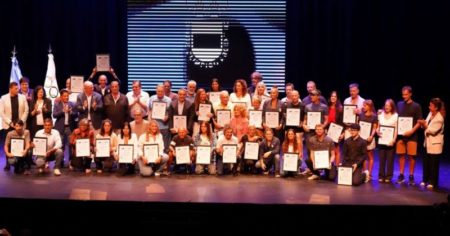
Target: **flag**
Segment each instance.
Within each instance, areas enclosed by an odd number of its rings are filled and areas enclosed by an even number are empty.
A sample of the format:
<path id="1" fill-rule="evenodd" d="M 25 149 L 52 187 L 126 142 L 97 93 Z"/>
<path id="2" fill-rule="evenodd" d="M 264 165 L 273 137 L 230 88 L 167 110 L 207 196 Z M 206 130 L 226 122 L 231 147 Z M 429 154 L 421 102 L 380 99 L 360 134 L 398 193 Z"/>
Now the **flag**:
<path id="1" fill-rule="evenodd" d="M 54 61 L 54 57 L 52 53 L 48 53 L 48 63 L 46 76 L 44 84 L 44 89 L 46 93 L 46 96 L 51 99 L 53 104 L 54 99 L 58 97 L 59 95 L 59 90 L 56 77 L 56 70 Z"/>
<path id="2" fill-rule="evenodd" d="M 12 64 L 10 78 L 10 83 L 13 82 L 17 82 L 15 83 L 19 84 L 19 82 L 22 77 L 22 75 L 21 70 L 20 70 L 18 61 L 14 53 L 12 58 Z"/>

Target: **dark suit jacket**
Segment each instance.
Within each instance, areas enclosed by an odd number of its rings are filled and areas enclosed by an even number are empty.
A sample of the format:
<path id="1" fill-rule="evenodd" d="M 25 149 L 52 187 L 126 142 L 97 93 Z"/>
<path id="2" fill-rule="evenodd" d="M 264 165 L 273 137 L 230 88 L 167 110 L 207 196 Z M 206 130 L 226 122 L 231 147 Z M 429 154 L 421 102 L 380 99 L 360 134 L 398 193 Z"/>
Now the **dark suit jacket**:
<path id="1" fill-rule="evenodd" d="M 63 102 L 59 101 L 55 101 L 53 111 L 53 117 L 56 119 L 54 127 L 61 134 L 59 135 L 63 135 L 65 126 L 64 124 L 65 118 L 65 114 L 63 110 L 64 105 Z M 76 127 L 77 126 L 76 121 L 78 114 L 75 103 L 68 101 L 68 105 L 72 110 L 69 115 L 69 127 L 72 132 Z"/>
<path id="2" fill-rule="evenodd" d="M 111 93 L 110 88 L 110 87 L 108 84 L 105 89 L 105 94 L 102 94 L 102 90 L 101 89 L 99 85 L 97 84 L 95 84 L 94 87 L 94 91 L 100 94 L 101 95 L 103 96 L 102 97 L 106 96 L 106 95 Z"/>
<path id="3" fill-rule="evenodd" d="M 98 93 L 93 91 L 90 107 L 91 105 L 90 114 L 92 124 L 95 129 L 100 129 L 102 121 L 103 115 L 103 105 L 102 96 Z M 88 109 L 84 109 L 83 105 L 85 100 L 86 101 L 87 101 L 87 97 L 84 93 L 80 93 L 77 98 L 76 107 L 79 114 L 79 119 L 89 118 L 88 117 Z M 92 109 L 92 105 L 95 100 L 96 104 L 96 107 Z"/>
<path id="4" fill-rule="evenodd" d="M 187 118 L 187 128 L 190 134 L 192 134 L 194 121 L 195 109 L 194 105 L 191 101 L 185 100 L 185 102 L 182 113 L 181 115 L 185 115 Z M 178 115 L 178 99 L 174 101 L 173 100 L 169 108 L 169 129 L 173 128 L 173 116 Z"/>
<path id="5" fill-rule="evenodd" d="M 106 95 L 103 99 L 104 105 L 104 113 L 105 117 L 104 118 L 110 119 L 112 122 L 112 128 L 115 129 L 121 129 L 123 126 L 124 122 L 128 121 L 129 122 L 131 120 L 129 112 L 129 105 L 127 97 L 124 94 L 120 93 L 120 96 L 117 102 L 118 103 L 115 103 L 112 95 L 110 94 Z"/>

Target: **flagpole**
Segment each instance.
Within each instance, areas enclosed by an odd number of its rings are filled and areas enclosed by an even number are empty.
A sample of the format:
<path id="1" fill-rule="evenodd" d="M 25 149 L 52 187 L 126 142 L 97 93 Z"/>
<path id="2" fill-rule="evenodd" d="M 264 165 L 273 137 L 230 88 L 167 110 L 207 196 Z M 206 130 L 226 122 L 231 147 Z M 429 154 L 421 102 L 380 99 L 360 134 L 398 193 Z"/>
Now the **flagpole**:
<path id="1" fill-rule="evenodd" d="M 13 51 L 11 52 L 13 56 L 14 57 L 15 57 L 17 53 L 16 48 L 16 47 L 14 44 Z"/>

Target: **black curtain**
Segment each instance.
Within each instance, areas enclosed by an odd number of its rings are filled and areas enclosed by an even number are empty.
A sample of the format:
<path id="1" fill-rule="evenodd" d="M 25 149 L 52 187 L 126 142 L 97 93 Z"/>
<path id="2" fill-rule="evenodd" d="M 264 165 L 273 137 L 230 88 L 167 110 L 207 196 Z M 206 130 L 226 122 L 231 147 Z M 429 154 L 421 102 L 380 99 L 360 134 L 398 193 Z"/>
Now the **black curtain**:
<path id="1" fill-rule="evenodd" d="M 57 77 L 59 88 L 65 88 L 65 79 L 72 75 L 80 75 L 89 76 L 96 63 L 95 59 L 96 53 L 110 53 L 111 65 L 115 70 L 122 82 L 126 81 L 126 0 L 41 0 L 37 1 L 29 0 L 16 0 L 14 1 L 1 1 L 0 6 L 0 29 L 2 33 L 0 40 L 0 73 L 3 83 L 0 87 L 1 94 L 6 94 L 10 75 L 11 63 L 10 59 L 12 50 L 15 45 L 18 52 L 17 57 L 23 75 L 30 78 L 31 87 L 44 83 L 47 67 L 49 43 L 51 45 L 55 60 Z M 121 89 L 126 91 L 126 83 L 122 83 Z"/>

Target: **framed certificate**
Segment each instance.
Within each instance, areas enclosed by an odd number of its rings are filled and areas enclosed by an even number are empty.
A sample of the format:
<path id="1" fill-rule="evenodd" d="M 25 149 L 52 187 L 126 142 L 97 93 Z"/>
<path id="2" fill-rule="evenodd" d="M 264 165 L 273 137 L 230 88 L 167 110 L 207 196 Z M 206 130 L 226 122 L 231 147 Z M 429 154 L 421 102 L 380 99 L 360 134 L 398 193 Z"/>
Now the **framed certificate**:
<path id="1" fill-rule="evenodd" d="M 322 123 L 321 120 L 321 112 L 307 112 L 307 127 L 314 130 L 316 125 Z"/>
<path id="2" fill-rule="evenodd" d="M 47 154 L 47 138 L 43 137 L 35 137 L 34 139 L 33 137 L 33 142 L 34 146 L 33 151 L 33 155 L 38 156 L 44 156 L 44 158 Z"/>
<path id="3" fill-rule="evenodd" d="M 300 120 L 301 110 L 297 108 L 287 108 L 286 111 L 286 126 L 296 126 L 296 127 L 300 126 Z"/>
<path id="4" fill-rule="evenodd" d="M 109 71 L 110 69 L 110 58 L 109 54 L 97 54 L 96 57 L 96 63 L 97 71 L 100 72 Z"/>
<path id="5" fill-rule="evenodd" d="M 223 150 L 223 163 L 236 163 L 237 159 L 236 155 L 237 153 L 237 145 L 235 144 L 225 144 L 222 146 Z"/>
<path id="6" fill-rule="evenodd" d="M 357 116 L 356 115 L 354 111 L 357 107 L 357 105 L 347 105 L 346 103 L 343 107 L 343 123 L 356 123 Z"/>
<path id="7" fill-rule="evenodd" d="M 339 142 L 339 138 L 342 133 L 344 127 L 335 123 L 330 123 L 329 130 L 328 128 L 327 136 L 331 138 L 333 141 L 333 142 L 337 143 Z"/>
<path id="8" fill-rule="evenodd" d="M 100 138 L 96 139 L 96 156 L 97 158 L 101 158 L 110 157 L 110 139 L 108 138 Z"/>
<path id="9" fill-rule="evenodd" d="M 221 92 L 209 92 L 209 101 L 214 104 L 216 104 L 220 102 L 220 96 Z"/>
<path id="10" fill-rule="evenodd" d="M 257 142 L 253 142 L 248 141 L 245 145 L 244 159 L 251 160 L 258 160 L 259 158 L 259 143 Z"/>
<path id="11" fill-rule="evenodd" d="M 211 111 L 211 105 L 209 104 L 199 104 L 198 116 L 198 120 L 201 121 L 209 121 L 210 118 L 207 116 Z"/>
<path id="12" fill-rule="evenodd" d="M 144 144 L 143 147 L 143 153 L 144 157 L 147 161 L 147 163 L 155 163 L 157 158 L 159 157 L 159 148 L 158 144 Z"/>
<path id="13" fill-rule="evenodd" d="M 82 76 L 76 76 L 74 75 L 70 77 L 71 84 L 70 85 L 70 89 L 72 93 L 82 93 L 84 89 L 84 77 Z"/>
<path id="14" fill-rule="evenodd" d="M 413 126 L 413 117 L 398 117 L 398 135 L 404 135 L 404 133 L 410 130 L 412 130 Z"/>
<path id="15" fill-rule="evenodd" d="M 163 120 L 165 117 L 166 113 L 167 103 L 165 102 L 154 101 L 153 103 L 152 101 L 151 117 L 152 119 L 156 119 Z"/>
<path id="16" fill-rule="evenodd" d="M 314 155 L 314 169 L 330 169 L 329 151 L 327 150 L 323 150 L 321 151 L 313 151 Z"/>
<path id="17" fill-rule="evenodd" d="M 249 110 L 249 125 L 252 125 L 256 127 L 257 128 L 262 128 L 262 111 L 258 110 Z"/>
<path id="18" fill-rule="evenodd" d="M 220 126 L 224 127 L 226 125 L 230 124 L 231 116 L 231 110 L 225 109 L 219 109 L 216 111 L 217 117 L 217 122 Z"/>
<path id="19" fill-rule="evenodd" d="M 360 130 L 359 134 L 362 139 L 366 140 L 371 136 L 372 130 L 372 123 L 363 121 L 359 121 L 360 129 Z"/>
<path id="20" fill-rule="evenodd" d="M 265 112 L 265 124 L 270 128 L 277 128 L 279 125 L 279 112 Z"/>
<path id="21" fill-rule="evenodd" d="M 90 146 L 90 140 L 87 138 L 80 138 L 82 139 L 77 139 L 75 145 L 76 153 L 76 157 L 90 157 L 91 153 Z"/>
<path id="22" fill-rule="evenodd" d="M 176 164 L 190 164 L 190 153 L 189 146 L 177 146 L 175 147 L 176 155 Z"/>
<path id="23" fill-rule="evenodd" d="M 21 157 L 23 156 L 23 152 L 25 148 L 25 140 L 22 138 L 11 138 L 10 150 L 11 152 L 14 157 Z"/>
<path id="24" fill-rule="evenodd" d="M 196 160 L 196 164 L 204 164 L 209 165 L 211 162 L 211 146 L 203 145 L 199 145 L 198 147 L 197 145 Z"/>
<path id="25" fill-rule="evenodd" d="M 187 127 L 187 117 L 183 115 L 179 116 L 180 115 L 176 115 L 174 116 L 173 117 L 173 128 L 177 129 L 184 128 L 186 129 Z"/>
<path id="26" fill-rule="evenodd" d="M 134 145 L 130 144 L 119 144 L 118 147 L 119 164 L 120 163 L 132 163 L 134 156 Z"/>
<path id="27" fill-rule="evenodd" d="M 378 144 L 383 145 L 388 145 L 393 141 L 394 137 L 394 135 L 395 127 L 389 126 L 385 126 L 381 125 L 380 128 L 381 137 L 379 137 L 378 142 Z"/>
<path id="28" fill-rule="evenodd" d="M 292 171 L 297 172 L 298 170 L 298 153 L 284 153 L 283 156 L 283 171 Z"/>
<path id="29" fill-rule="evenodd" d="M 351 167 L 338 167 L 338 182 L 336 182 L 340 185 L 352 185 L 352 178 L 353 168 Z"/>

